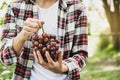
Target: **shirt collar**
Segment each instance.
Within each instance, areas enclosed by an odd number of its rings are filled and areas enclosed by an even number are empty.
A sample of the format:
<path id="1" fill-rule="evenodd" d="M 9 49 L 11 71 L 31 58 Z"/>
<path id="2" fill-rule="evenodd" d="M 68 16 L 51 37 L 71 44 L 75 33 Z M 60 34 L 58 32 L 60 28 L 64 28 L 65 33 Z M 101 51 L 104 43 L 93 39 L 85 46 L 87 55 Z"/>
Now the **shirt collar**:
<path id="1" fill-rule="evenodd" d="M 79 2 L 79 0 L 59 0 L 59 5 L 65 10 L 66 10 L 68 6 L 72 5 Z M 35 0 L 26 0 L 24 1 L 29 1 L 34 4 L 35 4 Z"/>

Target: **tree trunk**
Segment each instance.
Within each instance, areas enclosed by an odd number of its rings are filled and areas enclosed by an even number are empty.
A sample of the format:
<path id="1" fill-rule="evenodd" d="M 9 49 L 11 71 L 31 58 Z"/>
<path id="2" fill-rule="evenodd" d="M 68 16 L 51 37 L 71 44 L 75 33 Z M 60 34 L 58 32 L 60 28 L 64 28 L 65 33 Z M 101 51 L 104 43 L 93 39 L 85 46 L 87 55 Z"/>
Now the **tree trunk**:
<path id="1" fill-rule="evenodd" d="M 110 11 L 110 7 L 107 2 L 107 0 L 102 0 L 104 5 L 104 7 L 108 21 L 110 25 L 112 36 L 114 48 L 117 50 L 119 50 L 120 46 L 120 38 L 119 40 L 120 34 L 120 27 L 119 29 L 120 25 L 120 19 L 119 6 L 119 0 L 112 0 L 114 1 L 114 5 L 115 11 L 113 12 Z M 118 2 L 117 3 L 117 1 L 118 1 Z"/>

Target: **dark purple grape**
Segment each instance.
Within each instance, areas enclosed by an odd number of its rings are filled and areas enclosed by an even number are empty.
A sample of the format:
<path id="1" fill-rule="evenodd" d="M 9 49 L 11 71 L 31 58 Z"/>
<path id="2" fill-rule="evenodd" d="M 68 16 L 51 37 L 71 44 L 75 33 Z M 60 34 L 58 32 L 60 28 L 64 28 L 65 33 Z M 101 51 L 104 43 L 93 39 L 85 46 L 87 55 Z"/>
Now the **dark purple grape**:
<path id="1" fill-rule="evenodd" d="M 56 36 L 54 35 L 49 36 L 54 39 L 56 39 Z"/>
<path id="2" fill-rule="evenodd" d="M 38 40 L 38 36 L 36 35 L 34 35 L 33 40 Z"/>
<path id="3" fill-rule="evenodd" d="M 56 45 L 56 42 L 51 42 L 50 44 L 52 47 Z"/>
<path id="4" fill-rule="evenodd" d="M 42 53 L 42 48 L 39 48 L 40 53 Z"/>
<path id="5" fill-rule="evenodd" d="M 45 52 L 47 51 L 47 48 L 45 47 L 43 47 L 42 51 Z"/>
<path id="6" fill-rule="evenodd" d="M 47 38 L 50 39 L 50 34 L 47 34 Z"/>
<path id="7" fill-rule="evenodd" d="M 47 45 L 47 49 L 50 50 L 51 46 L 49 45 Z"/>
<path id="8" fill-rule="evenodd" d="M 56 54 L 60 54 L 61 52 L 62 51 L 58 50 L 57 49 Z"/>
<path id="9" fill-rule="evenodd" d="M 36 40 L 33 40 L 32 43 L 33 45 Z"/>
<path id="10" fill-rule="evenodd" d="M 39 43 L 43 43 L 43 37 L 41 36 L 39 36 Z"/>
<path id="11" fill-rule="evenodd" d="M 43 38 L 46 38 L 47 36 L 47 34 L 46 33 L 42 33 Z"/>
<path id="12" fill-rule="evenodd" d="M 41 35 L 37 38 L 39 38 L 39 40 L 43 40 L 43 37 Z"/>
<path id="13" fill-rule="evenodd" d="M 54 46 L 53 48 L 54 52 L 56 48 Z"/>
<path id="14" fill-rule="evenodd" d="M 34 46 L 35 45 L 31 44 L 31 48 L 34 48 Z"/>
<path id="15" fill-rule="evenodd" d="M 37 41 L 36 40 L 33 44 L 35 45 L 33 46 L 39 46 L 39 42 Z"/>
<path id="16" fill-rule="evenodd" d="M 55 40 L 55 41 L 58 45 L 60 43 L 59 40 Z"/>
<path id="17" fill-rule="evenodd" d="M 54 61 L 55 57 L 54 55 L 50 55 Z"/>
<path id="18" fill-rule="evenodd" d="M 51 47 L 50 50 L 53 51 L 55 50 L 55 47 Z"/>
<path id="19" fill-rule="evenodd" d="M 46 55 L 45 57 L 45 53 L 47 50 L 50 54 L 50 55 L 54 61 L 57 61 L 58 59 L 58 54 L 62 52 L 59 51 L 59 42 L 60 41 L 56 40 L 56 36 L 54 35 L 43 33 L 44 34 L 35 36 L 32 42 L 31 48 L 33 48 L 35 50 L 39 50 L 44 60 L 47 62 Z"/>
<path id="20" fill-rule="evenodd" d="M 34 50 L 38 50 L 38 47 L 34 47 Z"/>
<path id="21" fill-rule="evenodd" d="M 45 38 L 44 41 L 46 44 L 48 42 L 48 38 Z"/>
<path id="22" fill-rule="evenodd" d="M 59 50 L 59 45 L 57 43 L 55 47 L 57 52 L 58 48 Z"/>
<path id="23" fill-rule="evenodd" d="M 55 39 L 51 38 L 53 39 L 50 39 L 50 42 L 55 42 Z"/>
<path id="24" fill-rule="evenodd" d="M 39 48 L 42 48 L 43 46 L 43 44 L 39 44 Z"/>

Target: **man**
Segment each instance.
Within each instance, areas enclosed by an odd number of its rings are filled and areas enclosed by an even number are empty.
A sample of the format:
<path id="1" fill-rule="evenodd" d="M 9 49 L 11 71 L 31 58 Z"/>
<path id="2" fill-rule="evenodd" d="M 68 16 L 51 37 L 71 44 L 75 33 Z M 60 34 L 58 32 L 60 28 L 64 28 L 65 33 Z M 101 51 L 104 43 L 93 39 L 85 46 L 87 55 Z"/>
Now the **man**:
<path id="1" fill-rule="evenodd" d="M 85 9 L 82 3 L 78 0 L 34 0 L 36 1 L 28 0 L 19 0 L 15 2 L 10 4 L 7 11 L 5 18 L 5 24 L 2 36 L 2 45 L 0 54 L 2 62 L 7 65 L 12 65 L 10 64 L 16 63 L 15 72 L 14 70 L 13 80 L 79 80 L 80 78 L 80 71 L 81 69 L 85 64 L 86 59 L 88 55 L 87 50 L 87 18 L 85 13 Z M 38 51 L 35 52 L 30 46 L 34 35 L 41 35 L 41 28 L 44 23 L 44 30 L 45 28 L 47 33 L 55 34 L 60 42 L 60 46 L 61 54 L 58 55 L 58 61 L 53 61 L 49 54 L 49 52 L 46 52 L 45 55 L 48 61 L 48 63 L 45 62 L 42 57 L 40 52 Z"/>

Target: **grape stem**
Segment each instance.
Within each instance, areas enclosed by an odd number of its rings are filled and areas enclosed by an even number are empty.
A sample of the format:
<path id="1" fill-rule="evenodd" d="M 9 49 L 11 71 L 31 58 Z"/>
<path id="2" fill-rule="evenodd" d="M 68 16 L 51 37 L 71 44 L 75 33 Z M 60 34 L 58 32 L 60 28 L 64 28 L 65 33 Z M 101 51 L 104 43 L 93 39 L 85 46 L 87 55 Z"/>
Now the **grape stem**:
<path id="1" fill-rule="evenodd" d="M 42 31 L 44 34 L 44 29 L 42 25 Z"/>

